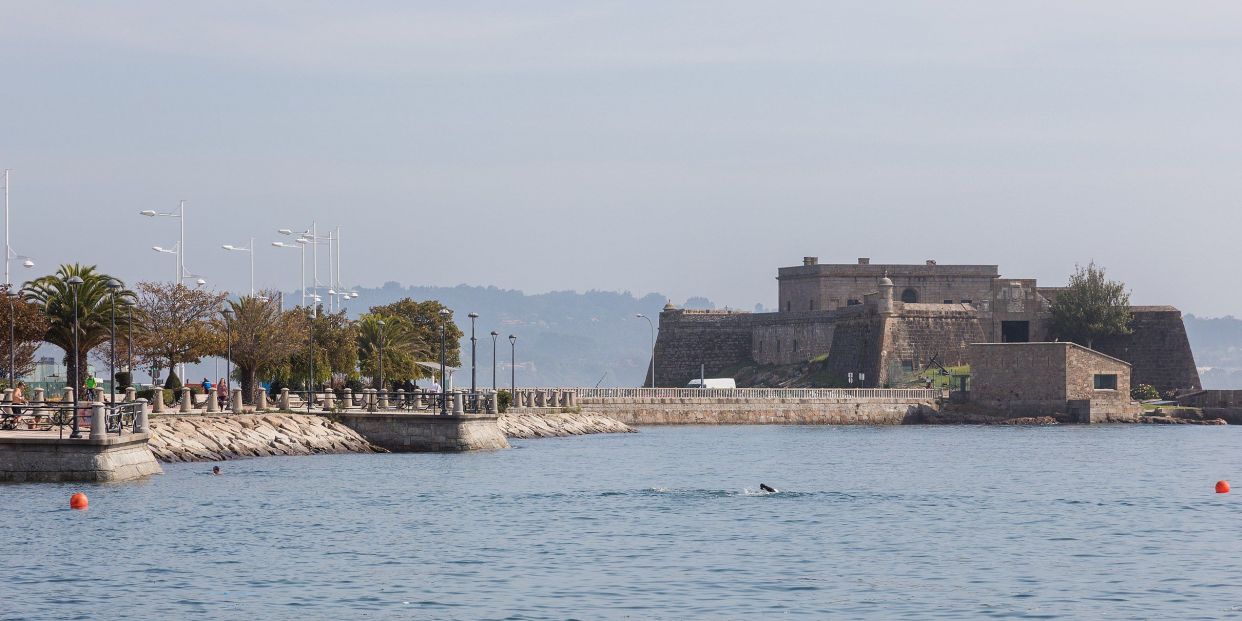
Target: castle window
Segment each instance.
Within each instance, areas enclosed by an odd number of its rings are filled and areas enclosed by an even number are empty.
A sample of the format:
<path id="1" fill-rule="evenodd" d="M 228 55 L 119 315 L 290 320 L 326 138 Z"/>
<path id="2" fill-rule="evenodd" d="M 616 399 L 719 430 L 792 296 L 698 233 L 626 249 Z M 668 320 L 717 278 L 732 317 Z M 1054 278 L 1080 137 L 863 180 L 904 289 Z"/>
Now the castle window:
<path id="1" fill-rule="evenodd" d="M 791 310 L 791 301 L 787 301 L 786 306 L 786 312 L 792 311 Z"/>
<path id="2" fill-rule="evenodd" d="M 813 311 L 814 309 L 814 300 L 810 300 L 808 303 L 808 310 Z"/>
<path id="3" fill-rule="evenodd" d="M 1113 374 L 1094 374 L 1094 390 L 1117 390 L 1117 375 Z"/>
<path id="4" fill-rule="evenodd" d="M 962 299 L 961 302 L 963 304 L 973 304 L 973 301 L 970 299 Z"/>
<path id="5" fill-rule="evenodd" d="M 798 342 L 795 338 L 795 340 L 793 340 L 793 352 L 797 352 L 798 350 Z"/>
<path id="6" fill-rule="evenodd" d="M 859 300 L 855 299 L 850 299 L 846 302 L 848 306 L 860 305 L 861 303 Z"/>
<path id="7" fill-rule="evenodd" d="M 953 303 L 952 299 L 947 299 L 942 302 L 945 304 L 953 304 Z"/>
<path id="8" fill-rule="evenodd" d="M 901 301 L 904 303 L 918 303 L 918 295 L 916 290 L 912 288 L 907 288 L 902 291 L 901 297 Z"/>
<path id="9" fill-rule="evenodd" d="M 779 353 L 781 352 L 781 343 L 780 339 L 776 339 L 776 352 Z"/>

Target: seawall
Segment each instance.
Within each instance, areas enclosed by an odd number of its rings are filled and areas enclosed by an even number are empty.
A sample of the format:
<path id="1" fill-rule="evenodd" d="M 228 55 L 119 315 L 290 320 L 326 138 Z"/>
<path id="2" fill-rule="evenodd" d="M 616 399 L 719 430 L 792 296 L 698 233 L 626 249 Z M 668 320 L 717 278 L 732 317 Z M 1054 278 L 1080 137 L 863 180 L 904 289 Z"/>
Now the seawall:
<path id="1" fill-rule="evenodd" d="M 300 414 L 256 414 L 250 415 L 192 416 L 155 417 L 151 421 L 150 450 L 160 462 L 218 461 L 249 457 L 343 453 L 364 453 L 381 451 L 351 429 L 320 416 Z"/>
<path id="2" fill-rule="evenodd" d="M 709 425 L 766 424 L 801 425 L 895 425 L 921 422 L 927 414 L 937 410 L 935 402 L 873 403 L 829 400 L 701 398 L 636 399 L 616 398 L 598 402 L 584 402 L 584 408 L 629 425 L 669 425 L 684 424 Z"/>

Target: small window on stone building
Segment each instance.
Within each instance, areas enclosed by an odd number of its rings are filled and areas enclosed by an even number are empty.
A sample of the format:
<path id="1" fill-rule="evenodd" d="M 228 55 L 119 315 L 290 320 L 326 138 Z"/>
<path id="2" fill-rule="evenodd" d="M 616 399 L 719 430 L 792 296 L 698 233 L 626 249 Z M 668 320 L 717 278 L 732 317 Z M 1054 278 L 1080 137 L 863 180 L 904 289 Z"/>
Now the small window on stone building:
<path id="1" fill-rule="evenodd" d="M 786 312 L 790 312 L 791 310 L 791 301 L 787 301 L 786 306 Z"/>
<path id="2" fill-rule="evenodd" d="M 776 339 L 776 352 L 779 353 L 781 352 L 781 343 L 780 339 Z"/>
<path id="3" fill-rule="evenodd" d="M 814 309 L 814 300 L 810 300 L 808 303 L 808 310 L 813 311 Z"/>
<path id="4" fill-rule="evenodd" d="M 901 301 L 904 303 L 918 303 L 918 295 L 916 290 L 912 288 L 907 288 L 902 291 L 901 297 Z"/>
<path id="5" fill-rule="evenodd" d="M 1096 374 L 1094 377 L 1094 390 L 1117 390 L 1117 375 L 1113 374 Z"/>
<path id="6" fill-rule="evenodd" d="M 793 352 L 797 352 L 799 347 L 798 346 L 798 340 L 794 338 L 792 346 L 792 350 Z"/>
<path id="7" fill-rule="evenodd" d="M 970 299 L 962 299 L 961 302 L 963 304 L 973 304 L 973 301 Z"/>
<path id="8" fill-rule="evenodd" d="M 951 299 L 946 299 L 942 302 L 945 304 L 953 304 L 953 300 Z"/>
<path id="9" fill-rule="evenodd" d="M 859 300 L 855 299 L 850 299 L 846 302 L 848 306 L 860 305 L 861 303 Z"/>

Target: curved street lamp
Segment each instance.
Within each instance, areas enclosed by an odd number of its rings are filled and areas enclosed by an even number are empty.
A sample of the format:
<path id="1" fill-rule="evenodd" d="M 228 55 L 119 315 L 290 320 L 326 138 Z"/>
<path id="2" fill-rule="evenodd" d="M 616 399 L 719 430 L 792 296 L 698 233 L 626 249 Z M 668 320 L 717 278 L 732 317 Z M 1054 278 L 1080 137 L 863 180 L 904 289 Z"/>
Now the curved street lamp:
<path id="1" fill-rule="evenodd" d="M 467 315 L 471 321 L 471 394 L 477 393 L 476 374 L 476 348 L 477 340 L 475 336 L 475 325 L 479 314 L 472 312 Z"/>
<path id="2" fill-rule="evenodd" d="M 511 343 L 511 399 L 514 398 L 516 383 L 515 378 L 516 376 L 515 349 L 517 337 L 512 334 L 508 337 Z"/>
<path id="3" fill-rule="evenodd" d="M 497 382 L 496 380 L 497 376 L 497 355 L 496 357 L 497 349 L 497 338 L 499 334 L 496 330 L 490 332 L 493 341 L 492 374 L 492 390 L 496 392 Z"/>
<path id="4" fill-rule="evenodd" d="M 231 343 L 232 339 L 231 322 L 235 312 L 229 307 L 226 307 L 220 311 L 226 323 L 227 337 L 226 362 L 226 373 L 225 378 L 227 386 L 227 407 L 232 411 L 234 405 L 231 401 L 233 397 L 233 393 L 231 385 Z"/>
<path id="5" fill-rule="evenodd" d="M 446 369 L 446 351 L 445 341 L 446 325 L 452 313 L 450 310 L 442 308 L 439 312 L 441 317 L 440 328 L 440 369 L 441 391 L 441 415 L 447 415 L 447 392 Z"/>
<path id="6" fill-rule="evenodd" d="M 255 292 L 254 285 L 254 274 L 255 252 L 254 239 L 252 236 L 248 246 L 235 246 L 231 244 L 226 244 L 221 247 L 227 251 L 245 252 L 249 254 L 250 264 L 250 296 L 254 296 Z"/>
<path id="7" fill-rule="evenodd" d="M 109 379 L 110 387 L 110 407 L 115 408 L 116 400 L 116 374 L 115 370 L 116 362 L 116 349 L 115 345 L 116 329 L 116 295 L 123 285 L 119 280 L 112 278 L 105 284 L 110 294 L 111 317 L 110 334 L 110 367 L 109 365 L 110 373 Z"/>

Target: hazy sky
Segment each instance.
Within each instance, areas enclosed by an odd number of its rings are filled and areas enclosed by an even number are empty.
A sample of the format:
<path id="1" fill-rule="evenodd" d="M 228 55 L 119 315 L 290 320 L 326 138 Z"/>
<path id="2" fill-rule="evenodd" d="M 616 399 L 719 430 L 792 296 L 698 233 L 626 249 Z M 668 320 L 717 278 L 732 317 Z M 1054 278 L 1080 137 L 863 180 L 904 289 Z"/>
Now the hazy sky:
<path id="1" fill-rule="evenodd" d="M 708 296 L 721 305 L 776 304 L 775 269 L 817 254 L 823 262 L 923 262 L 997 263 L 1003 273 L 1060 285 L 1076 263 L 1094 259 L 1131 286 L 1136 303 L 1169 303 L 1202 315 L 1242 314 L 1242 289 L 1237 288 L 1242 225 L 1242 4 L 1234 2 L 668 2 L 131 2 L 8 2 L 0 10 L 0 167 L 12 168 L 14 247 L 40 261 L 39 274 L 64 261 L 94 262 L 128 280 L 169 278 L 174 259 L 149 249 L 176 241 L 176 221 L 135 215 L 189 200 L 188 266 L 222 289 L 246 288 L 246 258 L 218 247 L 257 238 L 259 284 L 293 289 L 298 283 L 297 253 L 269 247 L 279 227 L 342 226 L 345 280 L 359 284 L 489 284 L 531 292 L 591 288 Z"/>

